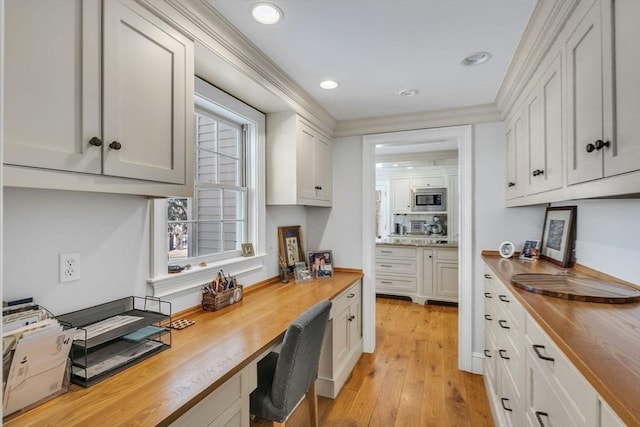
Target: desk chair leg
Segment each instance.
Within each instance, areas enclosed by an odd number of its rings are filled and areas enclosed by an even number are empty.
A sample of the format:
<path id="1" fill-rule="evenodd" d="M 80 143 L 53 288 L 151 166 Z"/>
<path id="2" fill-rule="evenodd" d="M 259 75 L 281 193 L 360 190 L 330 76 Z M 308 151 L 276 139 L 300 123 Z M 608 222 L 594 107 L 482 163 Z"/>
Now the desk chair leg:
<path id="1" fill-rule="evenodd" d="M 308 402 L 310 421 L 310 425 L 313 427 L 318 427 L 318 407 L 316 386 L 314 381 L 306 394 L 306 397 Z"/>

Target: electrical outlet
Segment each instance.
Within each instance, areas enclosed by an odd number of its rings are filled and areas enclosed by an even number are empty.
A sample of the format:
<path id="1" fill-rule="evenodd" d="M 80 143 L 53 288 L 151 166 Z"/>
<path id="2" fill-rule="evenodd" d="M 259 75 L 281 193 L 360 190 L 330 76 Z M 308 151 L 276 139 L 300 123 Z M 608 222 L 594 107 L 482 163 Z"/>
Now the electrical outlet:
<path id="1" fill-rule="evenodd" d="M 68 254 L 59 254 L 59 282 L 62 283 L 80 280 L 80 257 L 79 253 L 70 253 Z"/>

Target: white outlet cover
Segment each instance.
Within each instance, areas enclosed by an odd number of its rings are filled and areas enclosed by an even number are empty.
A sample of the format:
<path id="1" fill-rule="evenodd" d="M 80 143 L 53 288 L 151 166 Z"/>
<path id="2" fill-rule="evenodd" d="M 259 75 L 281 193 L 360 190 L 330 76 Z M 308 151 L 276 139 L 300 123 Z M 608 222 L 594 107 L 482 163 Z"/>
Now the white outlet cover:
<path id="1" fill-rule="evenodd" d="M 80 253 L 68 253 L 66 254 L 59 254 L 59 282 L 63 283 L 80 280 Z"/>

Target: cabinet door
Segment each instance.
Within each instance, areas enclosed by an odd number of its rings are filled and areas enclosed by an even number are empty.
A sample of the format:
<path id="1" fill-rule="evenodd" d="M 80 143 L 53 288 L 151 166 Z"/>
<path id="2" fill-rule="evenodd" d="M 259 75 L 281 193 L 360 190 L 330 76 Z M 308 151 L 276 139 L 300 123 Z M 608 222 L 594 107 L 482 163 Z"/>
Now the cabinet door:
<path id="1" fill-rule="evenodd" d="M 525 121 L 521 110 L 514 116 L 513 120 L 507 130 L 507 148 L 506 152 L 507 156 L 506 162 L 507 166 L 507 177 L 506 199 L 508 200 L 523 196 L 525 187 L 526 181 L 522 175 L 526 170 L 525 164 L 526 146 L 527 148 Z"/>
<path id="2" fill-rule="evenodd" d="M 104 156 L 104 174 L 109 175 L 180 184 L 185 183 L 186 117 L 187 105 L 187 78 L 192 79 L 186 73 L 188 52 L 191 52 L 187 41 L 162 21 L 136 3 L 125 0 L 104 1 L 103 41 L 104 51 L 104 110 L 103 114 L 105 147 Z"/>
<path id="3" fill-rule="evenodd" d="M 422 288 L 422 294 L 428 297 L 434 295 L 434 263 L 434 250 L 430 249 L 423 249 L 423 265 Z"/>
<path id="4" fill-rule="evenodd" d="M 362 329 L 361 306 L 360 300 L 359 298 L 350 305 L 349 310 L 349 316 L 348 320 L 349 324 L 349 347 L 350 351 L 358 344 L 361 339 L 362 335 Z"/>
<path id="5" fill-rule="evenodd" d="M 562 75 L 561 69 L 562 56 L 558 53 L 534 90 L 527 103 L 529 160 L 527 174 L 527 181 L 528 185 L 527 194 L 533 194 L 560 188 L 562 184 L 562 89 L 561 81 Z"/>
<path id="6" fill-rule="evenodd" d="M 97 174 L 101 172 L 101 147 L 89 144 L 92 137 L 101 137 L 100 96 L 100 4 L 99 0 L 71 1 L 7 0 L 5 4 L 4 97 L 4 163 L 17 165 Z"/>
<path id="7" fill-rule="evenodd" d="M 313 165 L 314 175 L 314 187 L 317 200 L 327 201 L 331 201 L 332 191 L 332 163 L 331 142 L 326 138 L 320 135 L 314 141 Z"/>
<path id="8" fill-rule="evenodd" d="M 599 140 L 605 139 L 603 116 L 603 77 L 602 32 L 600 2 L 589 1 L 580 4 L 590 8 L 584 17 L 577 25 L 567 41 L 568 99 L 567 121 L 572 125 L 568 127 L 568 143 L 567 180 L 569 185 L 600 178 L 603 176 L 602 150 L 592 150 L 587 148 L 589 144 L 594 144 Z M 610 86 L 605 82 L 604 87 Z M 578 10 L 575 15 L 580 16 Z"/>
<path id="9" fill-rule="evenodd" d="M 297 176 L 298 186 L 297 191 L 298 199 L 311 200 L 316 200 L 316 192 L 314 180 L 314 151 L 316 143 L 316 133 L 308 126 L 298 119 L 296 136 L 297 164 Z"/>
<path id="10" fill-rule="evenodd" d="M 405 213 L 411 211 L 411 196 L 410 179 L 395 179 L 391 181 L 392 207 L 392 212 L 397 213 Z"/>
<path id="11" fill-rule="evenodd" d="M 459 219 L 459 196 L 458 175 L 449 175 L 448 194 L 448 209 L 447 234 L 451 240 L 451 238 L 458 240 L 459 236 L 459 229 L 458 225 Z"/>
<path id="12" fill-rule="evenodd" d="M 640 122 L 640 24 L 640 1 L 619 1 L 605 0 L 603 23 L 613 22 L 612 34 L 613 38 L 604 41 L 604 46 L 613 46 L 615 59 L 614 76 L 615 87 L 614 94 L 614 113 L 615 125 L 612 145 L 604 150 L 604 176 L 610 176 L 640 169 Z M 613 12 L 613 17 L 608 16 Z"/>
<path id="13" fill-rule="evenodd" d="M 444 262 L 437 261 L 435 269 L 435 292 L 437 297 L 449 300 L 457 300 L 458 296 L 458 263 Z"/>

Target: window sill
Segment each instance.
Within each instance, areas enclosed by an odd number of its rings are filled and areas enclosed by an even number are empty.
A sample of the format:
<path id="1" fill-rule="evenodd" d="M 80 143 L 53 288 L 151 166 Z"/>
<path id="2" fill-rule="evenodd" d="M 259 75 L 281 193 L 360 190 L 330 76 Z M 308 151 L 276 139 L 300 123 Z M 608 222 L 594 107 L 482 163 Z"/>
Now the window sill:
<path id="1" fill-rule="evenodd" d="M 205 284 L 211 282 L 220 269 L 224 270 L 225 274 L 238 275 L 253 272 L 263 268 L 267 254 L 257 254 L 256 256 L 250 257 L 239 257 L 208 263 L 206 267 L 193 266 L 188 270 L 184 270 L 179 273 L 167 274 L 148 279 L 147 282 L 153 288 L 153 296 L 158 297 L 163 297 L 196 288 L 200 288 Z"/>

